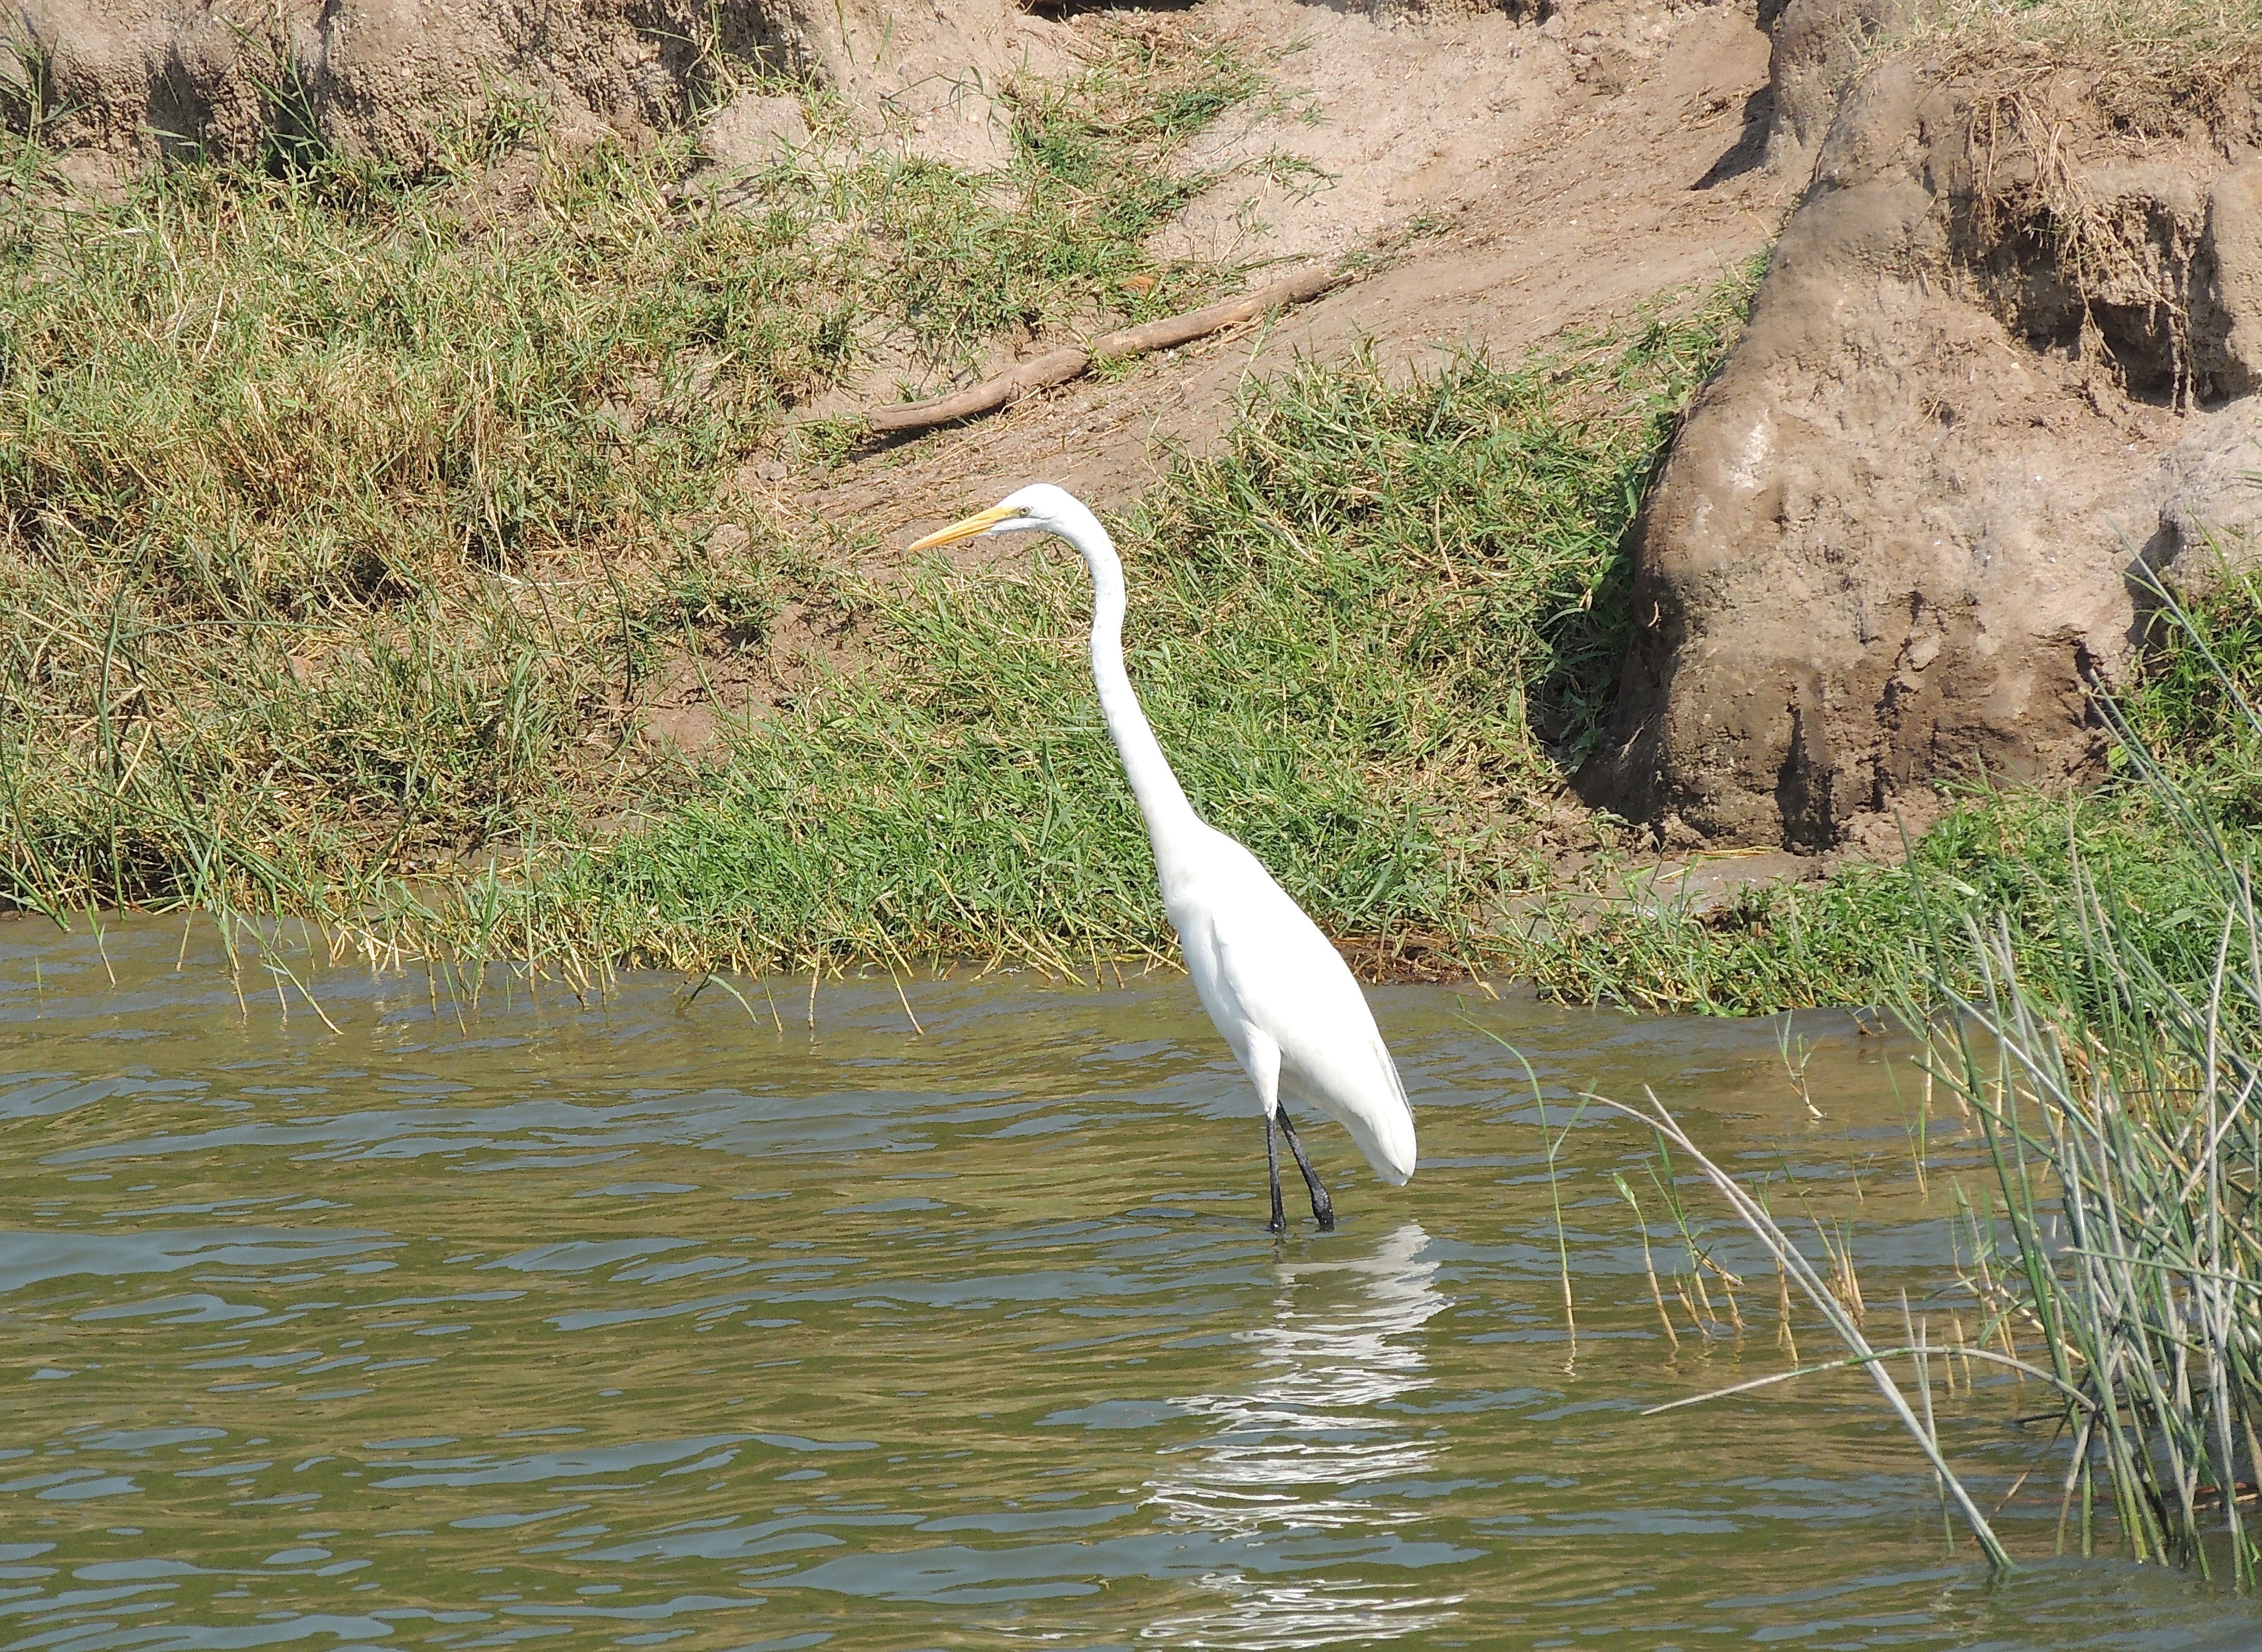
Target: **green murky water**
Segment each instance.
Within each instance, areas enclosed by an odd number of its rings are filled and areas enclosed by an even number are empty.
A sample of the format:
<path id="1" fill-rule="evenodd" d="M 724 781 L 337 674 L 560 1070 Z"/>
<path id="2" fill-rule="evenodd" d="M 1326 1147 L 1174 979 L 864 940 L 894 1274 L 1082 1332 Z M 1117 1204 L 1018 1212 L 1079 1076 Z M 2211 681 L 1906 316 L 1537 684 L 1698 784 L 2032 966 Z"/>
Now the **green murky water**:
<path id="1" fill-rule="evenodd" d="M 1552 1097 L 1651 1085 L 1747 1168 L 1788 1167 L 1821 1216 L 1847 1221 L 1870 1291 L 1939 1282 L 1949 1262 L 1941 1188 L 1916 1192 L 1884 1041 L 1814 1021 L 1817 1122 L 1789 1088 L 1770 1028 L 1581 1014 L 1416 988 L 1376 994 L 1416 1102 L 1424 1158 L 1408 1189 L 1380 1188 L 1331 1128 L 1312 1133 L 1345 1219 L 1336 1234 L 1268 1240 L 1252 1104 L 1182 978 L 1095 992 L 1013 980 L 912 985 L 918 1038 L 885 978 L 782 1001 L 782 1032 L 712 991 L 680 1013 L 668 980 L 630 981 L 604 1006 L 496 989 L 462 1019 L 423 977 L 329 970 L 308 982 L 342 1031 L 260 991 L 245 1009 L 200 943 L 176 974 L 176 929 L 113 930 L 114 989 L 90 942 L 18 922 L 0 937 L 0 1646 L 39 1648 L 486 1646 L 529 1641 L 630 1647 L 1319 1646 L 2244 1648 L 2262 1645 L 2256 1611 L 2171 1573 L 2049 1560 L 2054 1499 L 2013 1498 L 2005 1533 L 2036 1565 L 1995 1583 L 1945 1536 L 1931 1486 L 1858 1378 L 1827 1378 L 1645 1421 L 1638 1408 L 1775 1368 L 1770 1288 L 1747 1295 L 1748 1339 L 1666 1349 L 1609 1165 L 1638 1166 L 1644 1144 L 1622 1126 L 1581 1122 L 1567 1151 L 1579 1340 L 1567 1342 L 1535 1107 L 1488 1027 L 1527 1052 Z M 2031 1456 L 2016 1395 L 1985 1387 L 1945 1413 L 1950 1448 L 1999 1496 Z"/>

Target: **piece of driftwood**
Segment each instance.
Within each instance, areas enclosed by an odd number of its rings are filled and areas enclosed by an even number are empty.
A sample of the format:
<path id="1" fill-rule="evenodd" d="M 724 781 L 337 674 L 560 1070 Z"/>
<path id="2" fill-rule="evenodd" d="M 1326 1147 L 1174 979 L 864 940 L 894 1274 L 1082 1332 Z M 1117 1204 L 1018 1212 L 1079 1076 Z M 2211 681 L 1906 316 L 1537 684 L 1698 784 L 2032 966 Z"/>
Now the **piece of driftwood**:
<path id="1" fill-rule="evenodd" d="M 1064 347 L 1016 364 L 1012 369 L 961 392 L 920 401 L 884 406 L 868 410 L 865 420 L 873 435 L 894 435 L 973 418 L 997 410 L 1027 394 L 1066 382 L 1084 372 L 1095 359 L 1136 355 L 1188 343 L 1282 307 L 1308 301 L 1351 279 L 1337 270 L 1317 270 L 1291 278 L 1245 296 L 1099 336 L 1087 348 Z"/>

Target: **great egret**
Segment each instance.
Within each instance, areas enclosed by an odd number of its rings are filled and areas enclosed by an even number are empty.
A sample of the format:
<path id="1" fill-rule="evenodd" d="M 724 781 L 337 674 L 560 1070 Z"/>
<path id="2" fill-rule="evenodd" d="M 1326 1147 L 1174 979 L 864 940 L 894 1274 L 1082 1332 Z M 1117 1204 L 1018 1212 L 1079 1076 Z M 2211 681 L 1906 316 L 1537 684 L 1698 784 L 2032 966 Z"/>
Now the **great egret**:
<path id="1" fill-rule="evenodd" d="M 1108 534 L 1084 504 L 1058 487 L 1040 483 L 915 543 L 913 552 L 981 536 L 1041 531 L 1063 538 L 1082 555 L 1092 580 L 1095 600 L 1090 656 L 1102 711 L 1148 827 L 1165 907 L 1200 1000 L 1256 1088 L 1264 1117 L 1272 1232 L 1285 1231 L 1274 1126 L 1286 1139 L 1307 1187 L 1315 1219 L 1322 1230 L 1333 1228 L 1333 1208 L 1282 1103 L 1286 1096 L 1311 1104 L 1344 1125 L 1377 1172 L 1392 1186 L 1403 1185 L 1416 1168 L 1416 1134 L 1403 1088 L 1360 989 L 1333 946 L 1245 847 L 1197 818 L 1152 733 L 1125 671 L 1120 646 L 1126 595 L 1120 563 Z"/>

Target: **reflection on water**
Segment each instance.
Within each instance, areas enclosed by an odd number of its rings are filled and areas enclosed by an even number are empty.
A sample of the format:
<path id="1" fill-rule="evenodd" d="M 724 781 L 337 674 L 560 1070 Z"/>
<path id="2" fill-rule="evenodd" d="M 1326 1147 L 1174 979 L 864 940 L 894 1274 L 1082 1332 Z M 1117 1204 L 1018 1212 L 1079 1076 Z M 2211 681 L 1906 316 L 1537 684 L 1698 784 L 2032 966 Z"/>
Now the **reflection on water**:
<path id="1" fill-rule="evenodd" d="M 1416 1520 L 1416 1511 L 1387 1497 L 1389 1483 L 1429 1473 L 1444 1439 L 1390 1403 L 1430 1384 L 1418 1332 L 1447 1303 L 1432 1284 L 1437 1265 L 1423 1257 L 1430 1237 L 1418 1223 L 1405 1222 L 1361 1259 L 1281 1262 L 1270 1322 L 1235 1334 L 1257 1352 L 1257 1377 L 1238 1391 L 1192 1396 L 1177 1403 L 1210 1427 L 1205 1439 L 1164 1451 L 1148 1504 L 1178 1520 L 1239 1534 L 1363 1534 Z M 1198 1647 L 1296 1648 L 1394 1639 L 1445 1625 L 1457 1596 L 1418 1591 L 1380 1593 L 1357 1587 L 1253 1576 L 1236 1570 L 1203 1576 L 1197 1586 L 1223 1598 L 1217 1604 L 1165 1617 L 1144 1630 L 1146 1636 Z"/>
<path id="2" fill-rule="evenodd" d="M 2245 1649 L 2262 1643 L 2251 1609 L 2157 1569 L 2049 1562 L 2056 1502 L 2022 1494 L 2001 1518 L 2007 1539 L 2042 1564 L 1996 1585 L 1942 1536 L 1932 1487 L 1857 1375 L 1643 1421 L 1639 1408 L 1779 1367 L 1772 1343 L 1663 1345 L 1613 1168 L 1639 1177 L 1645 1142 L 1588 1116 L 1567 1137 L 1563 1229 L 1581 1316 L 1578 1377 L 1565 1374 L 1555 1228 L 1528 1087 L 1487 1033 L 1512 1037 L 1556 1100 L 1652 1084 L 1733 1161 L 1797 1176 L 1804 1208 L 1848 1231 L 1877 1293 L 1948 1272 L 1948 1190 L 1914 1187 L 1885 1042 L 1816 1021 L 1818 1122 L 1782 1080 L 1772 1026 L 1636 1021 L 1403 988 L 1376 1000 L 1421 1115 L 1423 1165 L 1407 1188 L 1378 1187 L 1338 1132 L 1312 1139 L 1343 1226 L 1271 1239 L 1251 1096 L 1181 978 L 1098 992 L 1014 980 L 911 984 L 916 1038 L 887 979 L 821 991 L 815 1030 L 645 979 L 587 1005 L 510 983 L 474 1007 L 415 976 L 301 970 L 336 1026 L 234 992 L 211 951 L 175 927 L 115 928 L 107 949 L 24 922 L 0 924 L 0 1652 L 164 1652 L 209 1648 L 751 1648 L 1516 1646 Z M 2040 1444 L 2006 1425 L 2016 1396 L 1942 1399 L 1948 1443 L 1993 1497 L 2008 1490 Z M 1725 1266 L 1763 1271 L 1725 1235 Z"/>

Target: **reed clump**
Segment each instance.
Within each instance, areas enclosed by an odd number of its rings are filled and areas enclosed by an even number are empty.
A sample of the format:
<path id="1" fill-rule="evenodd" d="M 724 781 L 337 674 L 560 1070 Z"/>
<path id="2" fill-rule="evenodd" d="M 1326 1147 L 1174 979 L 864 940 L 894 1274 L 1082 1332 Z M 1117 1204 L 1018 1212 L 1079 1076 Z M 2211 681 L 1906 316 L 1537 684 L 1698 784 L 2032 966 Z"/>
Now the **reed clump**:
<path id="1" fill-rule="evenodd" d="M 2191 759 L 2157 752 L 2129 720 L 2120 728 L 2125 767 L 2191 846 L 2179 924 L 2166 927 L 2105 862 L 2072 851 L 2045 934 L 2025 934 L 2006 917 L 1963 909 L 1946 919 L 1934 942 L 1964 967 L 1933 977 L 1946 1014 L 1930 1023 L 1929 1060 L 1985 1130 L 2013 1266 L 1994 1273 L 1992 1306 L 2036 1328 L 2058 1381 L 2069 1390 L 2064 1499 L 2084 1554 L 2104 1541 L 2103 1515 L 2136 1559 L 2179 1561 L 2251 1586 L 2262 1551 L 2251 1506 L 2262 1476 L 2262 927 L 2256 922 L 2249 776 L 2212 790 L 2185 782 Z M 2251 756 L 2262 733 L 2248 690 L 2258 656 L 2222 652 L 2225 627 L 2194 619 L 2169 597 L 2165 608 L 2194 645 L 2154 702 L 2153 732 L 2192 736 L 2192 713 L 2212 703 L 2224 719 L 2205 775 L 2222 776 L 2221 747 Z"/>

